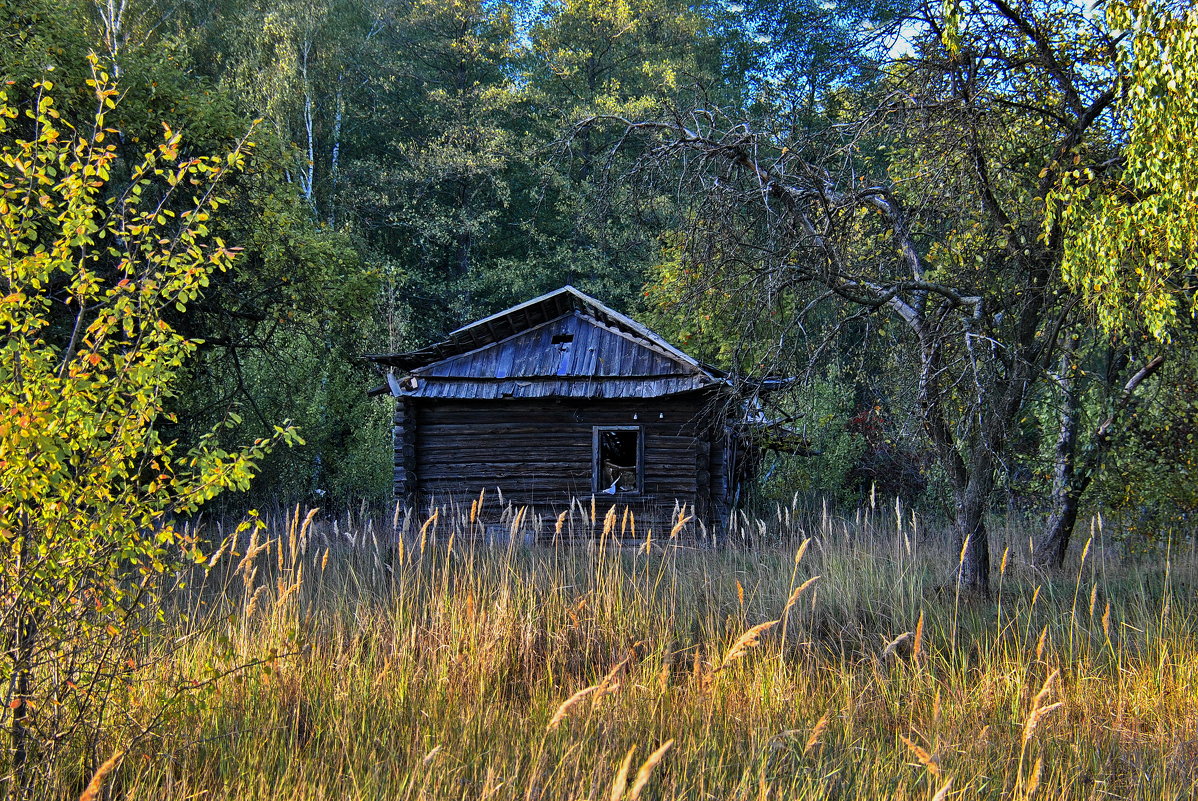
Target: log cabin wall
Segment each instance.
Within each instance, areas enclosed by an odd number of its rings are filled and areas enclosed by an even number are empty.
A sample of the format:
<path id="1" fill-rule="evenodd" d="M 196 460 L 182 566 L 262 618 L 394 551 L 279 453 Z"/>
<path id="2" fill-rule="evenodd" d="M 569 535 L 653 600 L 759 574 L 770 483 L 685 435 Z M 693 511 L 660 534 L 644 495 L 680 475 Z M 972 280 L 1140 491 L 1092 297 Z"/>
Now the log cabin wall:
<path id="1" fill-rule="evenodd" d="M 416 423 L 414 403 L 409 399 L 401 397 L 396 399 L 393 424 L 394 477 L 394 494 L 397 500 L 406 505 L 411 505 L 415 501 L 416 485 L 416 454 L 415 447 Z"/>
<path id="2" fill-rule="evenodd" d="M 402 466 L 397 445 L 396 487 L 426 511 L 436 506 L 468 508 L 481 490 L 502 490 L 504 499 L 553 520 L 575 497 L 588 503 L 593 491 L 593 439 L 595 426 L 636 426 L 642 432 L 642 491 L 634 493 L 596 494 L 598 515 L 603 516 L 611 506 L 632 509 L 640 535 L 651 525 L 656 533 L 668 532 L 676 506 L 684 503 L 707 524 L 718 526 L 727 507 L 723 436 L 713 436 L 709 420 L 711 393 L 701 392 L 663 398 L 598 400 L 543 399 L 487 401 L 407 400 L 397 415 L 396 442 L 413 442 Z"/>

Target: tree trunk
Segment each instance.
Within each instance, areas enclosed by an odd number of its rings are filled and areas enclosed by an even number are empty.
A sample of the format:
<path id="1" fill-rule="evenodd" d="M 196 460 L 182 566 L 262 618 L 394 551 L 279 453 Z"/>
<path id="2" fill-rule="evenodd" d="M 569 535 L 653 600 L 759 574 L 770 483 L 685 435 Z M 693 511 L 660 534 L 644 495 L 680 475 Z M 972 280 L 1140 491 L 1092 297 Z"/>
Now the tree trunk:
<path id="1" fill-rule="evenodd" d="M 957 562 L 955 580 L 960 589 L 988 596 L 990 592 L 990 557 L 986 519 L 993 480 L 992 467 L 989 458 L 982 454 L 973 466 L 966 485 L 955 493 L 956 505 L 954 521 L 954 528 Z"/>
<path id="2" fill-rule="evenodd" d="M 1081 498 L 1101 466 L 1103 458 L 1111 446 L 1116 427 L 1122 415 L 1135 405 L 1137 388 L 1160 368 L 1164 361 L 1164 355 L 1155 357 L 1133 375 L 1122 388 L 1109 415 L 1096 429 L 1087 448 L 1082 452 L 1078 445 L 1078 429 L 1080 424 L 1081 406 L 1074 384 L 1072 365 L 1072 351 L 1070 347 L 1062 357 L 1061 375 L 1058 380 L 1065 394 L 1060 415 L 1060 426 L 1056 448 L 1051 512 L 1034 554 L 1035 563 L 1043 568 L 1059 569 L 1063 564 L 1078 515 Z"/>
<path id="3" fill-rule="evenodd" d="M 957 561 L 954 568 L 954 583 L 963 590 L 988 596 L 990 566 L 988 537 L 985 521 L 994 480 L 991 444 L 978 434 L 966 447 L 970 461 L 964 459 L 953 429 L 949 423 L 938 378 L 942 371 L 940 341 L 920 322 L 915 327 L 921 346 L 921 366 L 919 390 L 921 421 L 934 447 L 938 460 L 945 470 L 953 490 L 955 505 L 953 520 Z"/>
<path id="4" fill-rule="evenodd" d="M 1058 569 L 1062 567 L 1078 514 L 1079 502 L 1072 492 L 1058 495 L 1054 493 L 1052 509 L 1040 542 L 1035 550 L 1035 563 L 1040 566 Z"/>
<path id="5" fill-rule="evenodd" d="M 1074 341 L 1071 337 L 1065 344 L 1065 349 L 1061 356 L 1057 381 L 1063 394 L 1059 417 L 1059 430 L 1054 452 L 1054 469 L 1050 516 L 1034 555 L 1035 562 L 1042 567 L 1058 568 L 1062 566 L 1077 517 L 1080 497 L 1089 481 L 1085 471 L 1079 476 L 1077 469 L 1077 445 L 1081 406 L 1077 390 L 1073 359 Z"/>

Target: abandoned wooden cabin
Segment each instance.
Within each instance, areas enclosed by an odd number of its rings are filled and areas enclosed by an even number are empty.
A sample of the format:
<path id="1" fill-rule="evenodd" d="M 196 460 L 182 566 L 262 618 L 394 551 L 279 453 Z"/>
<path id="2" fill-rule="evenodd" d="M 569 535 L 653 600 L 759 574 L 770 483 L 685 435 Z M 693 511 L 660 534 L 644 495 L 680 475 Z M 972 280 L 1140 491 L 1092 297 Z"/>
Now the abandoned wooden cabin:
<path id="1" fill-rule="evenodd" d="M 639 532 L 667 529 L 677 506 L 684 505 L 712 530 L 721 528 L 729 511 L 736 446 L 721 418 L 732 391 L 723 373 L 696 361 L 645 327 L 569 285 L 453 331 L 445 341 L 412 352 L 368 357 L 385 369 L 391 394 L 396 398 L 394 425 L 394 487 L 396 498 L 425 512 L 452 504 L 467 509 L 482 490 L 502 490 L 504 498 L 551 520 L 575 499 L 596 500 L 600 517 L 613 506 L 632 509 Z"/>

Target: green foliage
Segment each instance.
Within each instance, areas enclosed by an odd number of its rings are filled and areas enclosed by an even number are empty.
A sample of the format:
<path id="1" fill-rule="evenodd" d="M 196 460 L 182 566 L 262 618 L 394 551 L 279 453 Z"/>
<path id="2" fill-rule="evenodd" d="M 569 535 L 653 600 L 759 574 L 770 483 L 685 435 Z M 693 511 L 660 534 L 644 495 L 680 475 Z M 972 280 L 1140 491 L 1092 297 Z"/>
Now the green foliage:
<path id="1" fill-rule="evenodd" d="M 665 239 L 658 262 L 653 267 L 643 294 L 649 310 L 647 320 L 653 328 L 697 358 L 722 368 L 739 365 L 743 331 L 738 330 L 738 321 L 732 312 L 737 305 L 732 286 L 721 284 L 705 273 L 704 266 L 688 259 L 682 236 L 676 235 Z"/>
<path id="2" fill-rule="evenodd" d="M 775 414 L 789 413 L 797 418 L 791 425 L 800 435 L 809 452 L 797 454 L 781 452 L 767 453 L 762 467 L 761 492 L 764 499 L 785 504 L 797 492 L 813 498 L 831 498 L 841 505 L 849 507 L 861 500 L 861 488 L 853 486 L 850 475 L 865 453 L 867 443 L 860 432 L 851 430 L 848 424 L 853 415 L 855 399 L 854 381 L 841 370 L 832 367 L 824 376 L 806 383 L 799 398 L 789 398 L 776 405 Z"/>
<path id="3" fill-rule="evenodd" d="M 1044 169 L 1061 173 L 1062 181 L 1049 200 L 1048 227 L 1058 226 L 1065 231 L 1064 275 L 1095 302 L 1103 328 L 1116 333 L 1142 328 L 1159 340 L 1169 340 L 1184 318 L 1193 316 L 1198 309 L 1194 280 L 1198 260 L 1198 113 L 1192 89 L 1198 82 L 1198 9 L 1175 10 L 1159 0 L 1107 3 L 1106 12 L 1109 25 L 1130 35 L 1130 45 L 1118 50 L 1124 77 L 1118 113 L 1126 136 L 1117 161 L 1095 165 L 1084 161 L 1082 152 L 1072 151 Z"/>
<path id="4" fill-rule="evenodd" d="M 104 71 L 95 66 L 91 86 L 97 107 L 89 134 L 78 134 L 62 121 L 47 80 L 35 85 L 36 101 L 22 112 L 6 102 L 0 107 L 0 133 L 29 128 L 33 135 L 0 152 L 0 234 L 3 238 L 0 367 L 0 532 L 0 619 L 6 640 L 0 680 L 6 688 L 4 715 L 13 734 L 12 767 L 23 778 L 40 745 L 50 756 L 67 721 L 90 721 L 102 714 L 105 683 L 122 672 L 125 653 L 108 645 L 135 619 L 157 577 L 173 568 L 183 553 L 195 554 L 195 543 L 182 539 L 171 518 L 193 512 L 224 489 L 245 490 L 258 463 L 277 442 L 299 442 L 294 428 L 279 427 L 245 447 L 229 450 L 218 447 L 214 430 L 186 449 L 162 434 L 166 408 L 179 392 L 178 377 L 198 347 L 169 321 L 198 300 L 216 274 L 227 269 L 237 252 L 212 233 L 212 214 L 226 203 L 219 191 L 224 177 L 243 168 L 248 141 L 223 156 L 181 158 L 181 137 L 168 128 L 159 144 L 128 168 L 128 181 L 116 182 L 120 132 L 107 124 L 118 91 Z"/>
<path id="5" fill-rule="evenodd" d="M 1189 530 L 1198 511 L 1198 483 L 1194 480 L 1198 469 L 1198 389 L 1192 359 L 1188 354 L 1168 367 L 1155 389 L 1135 411 L 1096 481 L 1095 506 L 1117 522 L 1129 549 L 1142 550 L 1156 547 L 1171 535 Z"/>

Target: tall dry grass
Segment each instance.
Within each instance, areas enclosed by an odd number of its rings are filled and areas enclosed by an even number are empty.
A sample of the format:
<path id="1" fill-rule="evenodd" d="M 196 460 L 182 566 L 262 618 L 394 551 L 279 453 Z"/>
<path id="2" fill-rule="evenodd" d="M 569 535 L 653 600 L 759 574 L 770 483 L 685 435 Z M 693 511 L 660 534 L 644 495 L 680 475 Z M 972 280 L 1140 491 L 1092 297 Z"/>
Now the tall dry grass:
<path id="1" fill-rule="evenodd" d="M 1189 798 L 1198 772 L 1197 562 L 1189 551 L 1135 564 L 1117 558 L 1099 526 L 1064 576 L 1045 576 L 1028 567 L 1026 534 L 1016 527 L 997 530 L 1001 563 L 993 599 L 961 596 L 943 562 L 949 548 L 900 507 L 837 520 L 821 510 L 784 509 L 762 525 L 747 520 L 756 547 L 710 549 L 682 510 L 680 530 L 620 538 L 620 521 L 590 519 L 584 503 L 570 525 L 596 527 L 592 544 L 525 544 L 523 533 L 534 524 L 509 507 L 489 525 L 477 508 L 432 520 L 314 520 L 297 513 L 229 546 L 176 603 L 161 636 L 184 640 L 159 670 L 164 679 L 195 681 L 201 689 L 173 713 L 177 724 L 133 747 L 105 786 L 110 796 L 144 799 L 480 799 Z M 149 680 L 134 717 L 152 716 L 158 703 Z M 268 660 L 208 684 L 208 678 L 260 657 Z"/>

